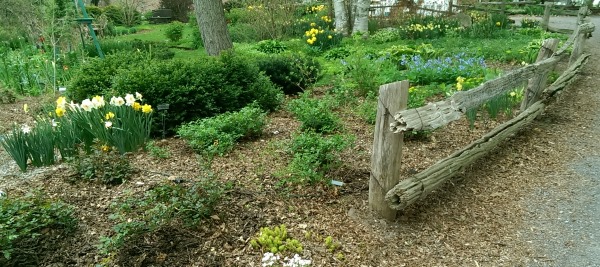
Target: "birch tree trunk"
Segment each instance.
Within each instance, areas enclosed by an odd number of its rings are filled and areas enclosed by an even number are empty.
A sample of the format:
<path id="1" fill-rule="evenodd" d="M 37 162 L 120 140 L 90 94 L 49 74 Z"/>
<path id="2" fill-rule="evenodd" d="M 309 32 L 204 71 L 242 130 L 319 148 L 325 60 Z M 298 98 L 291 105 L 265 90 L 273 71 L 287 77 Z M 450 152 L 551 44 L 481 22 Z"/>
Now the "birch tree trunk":
<path id="1" fill-rule="evenodd" d="M 344 0 L 333 0 L 333 4 L 335 23 L 335 28 L 336 32 L 341 33 L 344 35 L 348 35 L 348 19 L 346 5 Z"/>
<path id="2" fill-rule="evenodd" d="M 227 28 L 223 4 L 221 0 L 194 0 L 196 16 L 203 43 L 207 53 L 210 56 L 218 56 L 222 51 L 232 49 L 233 45 Z"/>
<path id="3" fill-rule="evenodd" d="M 364 37 L 368 37 L 368 15 L 370 4 L 370 0 L 354 0 L 354 16 L 355 18 L 353 26 L 353 30 L 352 34 L 361 33 Z"/>

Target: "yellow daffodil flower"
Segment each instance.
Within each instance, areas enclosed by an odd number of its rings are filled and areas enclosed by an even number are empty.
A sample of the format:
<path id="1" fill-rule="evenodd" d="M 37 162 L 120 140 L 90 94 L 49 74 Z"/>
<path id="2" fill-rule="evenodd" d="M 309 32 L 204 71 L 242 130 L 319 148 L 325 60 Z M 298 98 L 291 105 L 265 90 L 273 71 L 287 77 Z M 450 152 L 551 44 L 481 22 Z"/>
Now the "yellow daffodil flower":
<path id="1" fill-rule="evenodd" d="M 145 104 L 142 107 L 142 112 L 145 113 L 151 113 L 153 111 L 151 105 Z"/>

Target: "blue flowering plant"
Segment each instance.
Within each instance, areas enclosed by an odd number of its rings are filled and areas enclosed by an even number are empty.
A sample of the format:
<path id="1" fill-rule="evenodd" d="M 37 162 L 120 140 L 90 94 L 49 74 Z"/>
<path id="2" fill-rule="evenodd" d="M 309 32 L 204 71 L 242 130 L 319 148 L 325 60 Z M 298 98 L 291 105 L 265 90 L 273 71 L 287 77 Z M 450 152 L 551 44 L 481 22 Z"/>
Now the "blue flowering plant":
<path id="1" fill-rule="evenodd" d="M 454 83 L 458 77 L 481 77 L 485 76 L 487 67 L 483 57 L 470 57 L 463 53 L 460 53 L 453 56 L 428 59 L 424 59 L 421 55 L 403 56 L 399 62 L 400 66 L 407 69 L 403 73 L 404 78 L 409 80 L 411 84 L 422 85 L 433 83 Z"/>

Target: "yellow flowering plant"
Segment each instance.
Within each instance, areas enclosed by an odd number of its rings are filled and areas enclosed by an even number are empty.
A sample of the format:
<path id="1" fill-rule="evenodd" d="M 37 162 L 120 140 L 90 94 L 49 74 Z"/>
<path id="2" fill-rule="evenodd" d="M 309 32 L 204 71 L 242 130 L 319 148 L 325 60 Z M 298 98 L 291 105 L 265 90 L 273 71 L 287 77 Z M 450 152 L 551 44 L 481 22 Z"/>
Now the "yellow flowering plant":
<path id="1" fill-rule="evenodd" d="M 55 115 L 60 125 L 70 123 L 67 121 L 73 121 L 75 128 L 79 129 L 79 140 L 84 146 L 87 152 L 90 152 L 92 147 L 95 143 L 99 144 L 103 151 L 107 151 L 114 147 L 118 152 L 122 154 L 135 151 L 144 146 L 149 139 L 152 120 L 152 114 L 153 110 L 150 104 L 143 104 L 143 99 L 141 94 L 137 93 L 135 94 L 127 94 L 123 97 L 119 96 L 112 96 L 108 102 L 101 96 L 95 96 L 90 99 L 85 99 L 78 104 L 72 103 L 67 106 L 64 98 L 57 99 L 57 105 Z"/>

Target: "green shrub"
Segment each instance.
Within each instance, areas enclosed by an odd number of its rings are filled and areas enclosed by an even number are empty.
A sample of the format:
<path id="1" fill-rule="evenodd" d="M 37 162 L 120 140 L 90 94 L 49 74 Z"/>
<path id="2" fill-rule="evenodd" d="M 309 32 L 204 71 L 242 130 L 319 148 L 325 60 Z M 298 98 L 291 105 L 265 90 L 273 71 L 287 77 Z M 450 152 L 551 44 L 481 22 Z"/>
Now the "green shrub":
<path id="1" fill-rule="evenodd" d="M 290 54 L 283 54 L 281 55 L 272 55 L 265 57 L 261 57 L 257 59 L 257 64 L 260 70 L 264 72 L 270 79 L 273 83 L 281 87 L 286 95 L 292 95 L 303 91 L 308 87 L 316 82 L 320 75 L 321 69 L 320 64 L 314 58 Z"/>
<path id="2" fill-rule="evenodd" d="M 187 140 L 191 147 L 203 154 L 211 156 L 218 155 L 222 155 L 232 150 L 236 143 L 241 139 L 255 137 L 261 135 L 266 123 L 266 113 L 256 106 L 248 106 L 237 112 L 225 113 L 211 118 L 203 119 L 188 123 L 183 125 L 179 128 L 178 133 L 181 137 Z"/>
<path id="3" fill-rule="evenodd" d="M 264 40 L 259 42 L 256 46 L 256 49 L 261 52 L 269 54 L 275 54 L 280 53 L 286 51 L 287 47 L 281 42 L 277 40 Z"/>
<path id="4" fill-rule="evenodd" d="M 287 173 L 282 180 L 283 183 L 302 184 L 312 184 L 325 182 L 324 177 L 327 172 L 339 166 L 341 162 L 339 153 L 348 147 L 353 143 L 353 136 L 335 135 L 325 137 L 315 132 L 304 132 L 294 136 L 290 145 L 289 152 L 292 156 L 292 160 L 287 167 Z"/>
<path id="5" fill-rule="evenodd" d="M 95 95 L 124 95 L 128 93 L 138 92 L 144 95 L 145 101 L 154 105 L 166 104 L 170 105 L 165 117 L 165 127 L 168 134 L 173 134 L 176 127 L 182 123 L 213 116 L 228 111 L 236 111 L 255 101 L 264 110 L 269 111 L 277 109 L 283 100 L 283 94 L 269 79 L 260 73 L 257 66 L 247 59 L 233 54 L 225 53 L 218 58 L 210 57 L 187 60 L 174 60 L 170 61 L 150 60 L 142 53 L 132 54 L 121 53 L 122 57 L 110 56 L 103 60 L 93 60 L 89 64 L 85 64 L 68 90 L 70 98 L 80 100 Z"/>
<path id="6" fill-rule="evenodd" d="M 130 178 L 133 173 L 133 168 L 130 166 L 129 161 L 126 156 L 120 155 L 115 151 L 97 151 L 82 157 L 76 157 L 72 163 L 71 163 L 77 174 L 76 178 L 70 177 L 72 181 L 82 180 L 95 182 L 103 184 L 114 185 L 118 185 L 123 183 Z"/>
<path id="7" fill-rule="evenodd" d="M 82 64 L 80 68 L 76 70 L 67 86 L 67 96 L 74 101 L 79 101 L 97 95 L 104 95 L 109 92 L 112 85 L 112 81 L 115 75 L 122 69 L 128 69 L 132 65 L 143 65 L 149 60 L 144 53 L 118 52 L 118 53 L 107 55 L 105 59 L 95 58 L 88 59 L 86 63 Z M 135 92 L 135 90 L 127 92 Z"/>
<path id="8" fill-rule="evenodd" d="M 144 233 L 150 233 L 160 228 L 179 222 L 188 227 L 195 227 L 212 214 L 215 206 L 221 198 L 224 188 L 212 180 L 207 179 L 194 183 L 190 186 L 181 185 L 159 185 L 148 191 L 142 196 L 127 195 L 111 203 L 112 213 L 109 218 L 115 222 L 112 236 L 101 236 L 99 247 L 100 253 L 106 255 L 117 251 L 128 242 L 132 242 Z"/>
<path id="9" fill-rule="evenodd" d="M 313 130 L 320 133 L 330 133 L 340 129 L 342 126 L 340 120 L 332 110 L 335 105 L 333 98 L 327 96 L 322 99 L 311 98 L 309 92 L 301 94 L 300 98 L 290 101 L 288 108 L 302 124 L 301 126 L 302 130 L 308 131 Z"/>
<path id="10" fill-rule="evenodd" d="M 103 13 L 106 15 L 110 22 L 114 23 L 116 25 L 124 25 L 124 15 L 123 17 L 124 12 L 122 7 L 114 5 L 109 5 L 103 8 Z"/>
<path id="11" fill-rule="evenodd" d="M 183 35 L 184 24 L 178 21 L 173 21 L 175 22 L 171 22 L 165 30 L 165 36 L 172 42 L 179 42 L 181 39 Z"/>
<path id="12" fill-rule="evenodd" d="M 104 12 L 100 7 L 92 5 L 86 5 L 86 11 L 91 17 L 95 18 L 99 18 Z"/>
<path id="13" fill-rule="evenodd" d="M 2 231 L 0 231 L 0 246 L 2 250 L 4 258 L 8 260 L 15 256 L 15 247 L 19 242 L 35 240 L 41 237 L 43 231 L 50 229 L 61 229 L 66 232 L 73 230 L 76 225 L 73 208 L 60 202 L 53 202 L 39 194 L 29 194 L 23 197 L 15 198 L 4 197 L 0 198 L 0 224 Z M 23 251 L 31 248 L 19 247 Z M 1 259 L 0 263 L 4 263 Z M 5 266 L 13 266 L 8 264 Z"/>

